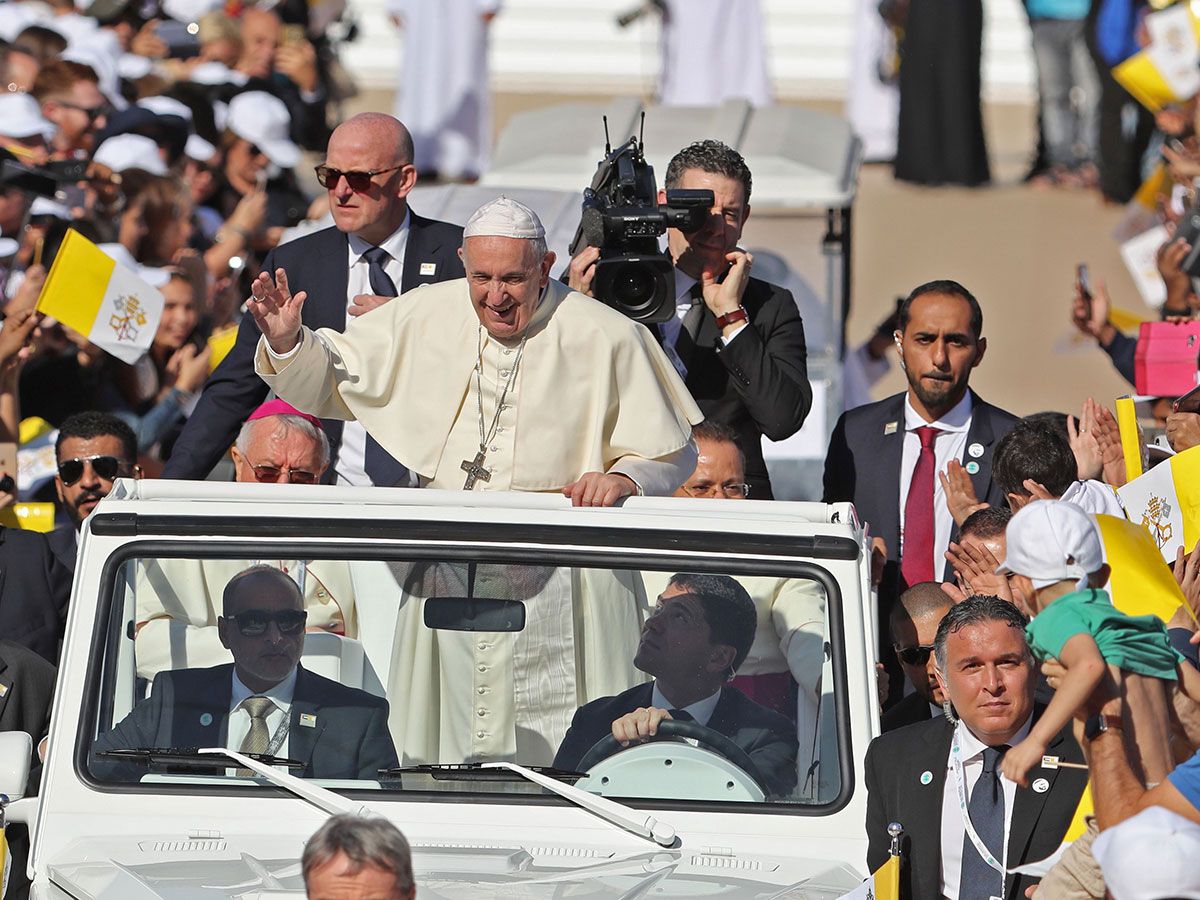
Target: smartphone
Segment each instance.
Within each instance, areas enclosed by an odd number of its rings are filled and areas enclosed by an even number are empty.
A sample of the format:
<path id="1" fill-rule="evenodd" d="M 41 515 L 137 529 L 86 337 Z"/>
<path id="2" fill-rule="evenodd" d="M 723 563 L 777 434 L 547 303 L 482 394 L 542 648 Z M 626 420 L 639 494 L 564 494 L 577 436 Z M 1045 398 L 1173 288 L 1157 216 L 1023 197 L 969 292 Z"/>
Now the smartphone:
<path id="1" fill-rule="evenodd" d="M 1193 413 L 1200 413 L 1200 385 L 1173 401 L 1172 407 L 1174 412 Z"/>
<path id="2" fill-rule="evenodd" d="M 168 57 L 175 59 L 189 59 L 200 55 L 201 47 L 198 35 L 198 29 L 194 24 L 181 22 L 171 19 L 165 19 L 158 22 L 155 26 L 155 33 L 168 46 Z"/>
<path id="3" fill-rule="evenodd" d="M 283 26 L 280 41 L 280 46 L 287 46 L 294 45 L 305 42 L 307 39 L 304 26 L 297 24 L 289 24 Z"/>
<path id="4" fill-rule="evenodd" d="M 1079 263 L 1076 267 L 1076 281 L 1077 287 L 1085 303 L 1086 310 L 1085 315 L 1086 319 L 1090 320 L 1092 313 L 1092 303 L 1093 297 L 1090 285 L 1090 279 L 1088 265 L 1085 263 Z"/>

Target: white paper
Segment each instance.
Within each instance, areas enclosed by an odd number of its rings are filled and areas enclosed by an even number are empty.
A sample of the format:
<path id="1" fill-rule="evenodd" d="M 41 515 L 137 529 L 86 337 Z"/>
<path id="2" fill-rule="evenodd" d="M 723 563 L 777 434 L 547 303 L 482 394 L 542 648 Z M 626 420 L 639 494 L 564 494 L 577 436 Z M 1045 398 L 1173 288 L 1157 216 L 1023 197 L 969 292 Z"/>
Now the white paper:
<path id="1" fill-rule="evenodd" d="M 1187 3 L 1177 5 L 1145 16 L 1145 24 L 1151 42 L 1145 51 L 1176 97 L 1186 99 L 1200 91 L 1200 71 L 1197 67 L 1200 52 Z"/>
<path id="2" fill-rule="evenodd" d="M 1169 565 L 1175 561 L 1178 548 L 1183 547 L 1184 537 L 1183 516 L 1177 496 L 1172 467 L 1169 459 L 1116 490 L 1130 522 L 1145 524 L 1165 560 Z"/>
<path id="3" fill-rule="evenodd" d="M 1149 306 L 1156 309 L 1161 307 L 1166 301 L 1167 293 L 1166 285 L 1158 271 L 1156 258 L 1158 249 L 1170 239 L 1164 226 L 1160 225 L 1134 237 L 1120 245 L 1120 254 L 1144 302 Z"/>

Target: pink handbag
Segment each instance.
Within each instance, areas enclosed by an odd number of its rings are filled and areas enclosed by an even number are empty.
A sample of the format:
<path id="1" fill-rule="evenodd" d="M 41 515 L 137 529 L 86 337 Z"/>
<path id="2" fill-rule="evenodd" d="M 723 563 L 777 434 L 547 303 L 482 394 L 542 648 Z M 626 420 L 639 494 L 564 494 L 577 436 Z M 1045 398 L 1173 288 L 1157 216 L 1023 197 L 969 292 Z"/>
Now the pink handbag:
<path id="1" fill-rule="evenodd" d="M 1160 397 L 1176 397 L 1186 393 L 1197 385 L 1198 359 L 1200 352 L 1200 321 L 1174 322 L 1159 321 L 1141 323 L 1135 358 L 1135 389 L 1138 395 Z"/>

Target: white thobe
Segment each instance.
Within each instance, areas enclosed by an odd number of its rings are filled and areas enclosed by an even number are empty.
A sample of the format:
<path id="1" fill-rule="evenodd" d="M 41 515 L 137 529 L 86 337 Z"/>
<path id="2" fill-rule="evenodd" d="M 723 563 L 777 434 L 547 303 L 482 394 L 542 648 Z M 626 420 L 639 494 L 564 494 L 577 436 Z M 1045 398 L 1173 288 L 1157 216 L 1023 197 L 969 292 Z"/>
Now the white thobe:
<path id="1" fill-rule="evenodd" d="M 713 106 L 732 99 L 745 99 L 758 107 L 772 104 L 773 92 L 767 66 L 768 52 L 760 0 L 665 0 L 667 9 L 662 31 L 662 66 L 659 89 L 660 104 L 671 106 Z"/>
<path id="2" fill-rule="evenodd" d="M 899 100 L 898 84 L 885 84 L 879 77 L 880 58 L 888 51 L 889 28 L 880 15 L 878 0 L 857 0 L 856 5 L 850 76 L 846 101 L 846 114 L 856 135 L 863 141 L 863 150 L 866 161 L 892 161 L 896 152 Z"/>
<path id="3" fill-rule="evenodd" d="M 402 69 L 394 108 L 396 116 L 408 127 L 413 139 L 417 170 L 437 170 L 443 177 L 456 178 L 478 176 L 486 170 L 491 150 L 491 96 L 488 60 L 488 25 L 484 17 L 499 10 L 501 0 L 387 0 L 386 11 L 401 18 L 404 31 Z"/>

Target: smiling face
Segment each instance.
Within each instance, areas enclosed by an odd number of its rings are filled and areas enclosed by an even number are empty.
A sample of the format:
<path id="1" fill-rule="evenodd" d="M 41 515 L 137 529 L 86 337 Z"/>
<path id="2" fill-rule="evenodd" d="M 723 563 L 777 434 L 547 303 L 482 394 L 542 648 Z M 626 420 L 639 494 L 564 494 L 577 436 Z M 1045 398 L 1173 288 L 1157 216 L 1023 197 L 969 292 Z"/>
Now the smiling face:
<path id="1" fill-rule="evenodd" d="M 160 290 L 164 299 L 163 313 L 154 341 L 155 345 L 171 351 L 181 348 L 196 326 L 197 318 L 191 285 L 184 279 L 173 276 Z"/>
<path id="2" fill-rule="evenodd" d="M 1033 710 L 1033 693 L 1036 681 L 1031 658 L 1023 631 L 1001 621 L 989 620 L 966 625 L 947 635 L 945 650 L 946 666 L 938 675 L 941 686 L 959 716 L 977 738 L 992 746 L 1008 742 L 1022 726 Z"/>
<path id="3" fill-rule="evenodd" d="M 268 622 L 265 632 L 257 636 L 243 635 L 233 617 L 250 610 L 272 613 L 304 609 L 298 586 L 279 571 L 262 571 L 240 576 L 231 594 L 224 602 L 223 615 L 218 618 L 218 635 L 223 646 L 232 653 L 238 676 L 247 687 L 258 693 L 264 692 L 285 679 L 299 662 L 303 649 L 305 632 L 303 628 L 292 634 L 283 634 L 275 621 Z"/>
<path id="4" fill-rule="evenodd" d="M 459 252 L 466 272 L 472 304 L 480 322 L 490 335 L 501 340 L 516 339 L 522 336 L 530 324 L 543 289 L 547 285 L 555 254 L 549 251 L 538 261 L 534 242 L 517 238 L 480 235 L 466 238 Z"/>
<path id="5" fill-rule="evenodd" d="M 744 184 L 735 178 L 698 169 L 687 169 L 682 174 L 677 187 L 681 189 L 706 189 L 714 192 L 714 204 L 703 224 L 697 231 L 686 234 L 676 229 L 668 229 L 668 246 L 678 268 L 697 280 L 704 270 L 717 274 L 725 272 L 729 265 L 724 256 L 736 248 L 750 211 L 746 201 Z M 658 199 L 665 203 L 666 196 L 664 191 Z"/>
<path id="6" fill-rule="evenodd" d="M 928 421 L 934 421 L 960 401 L 967 390 L 971 370 L 981 362 L 986 348 L 986 339 L 974 337 L 971 326 L 971 307 L 965 299 L 950 294 L 931 293 L 919 296 L 911 303 L 908 323 L 898 338 L 901 360 L 909 385 L 909 397 L 917 411 L 924 414 Z"/>

